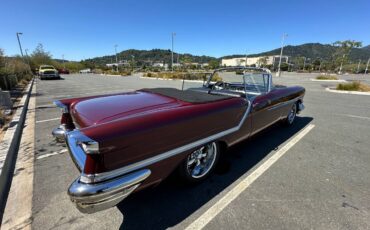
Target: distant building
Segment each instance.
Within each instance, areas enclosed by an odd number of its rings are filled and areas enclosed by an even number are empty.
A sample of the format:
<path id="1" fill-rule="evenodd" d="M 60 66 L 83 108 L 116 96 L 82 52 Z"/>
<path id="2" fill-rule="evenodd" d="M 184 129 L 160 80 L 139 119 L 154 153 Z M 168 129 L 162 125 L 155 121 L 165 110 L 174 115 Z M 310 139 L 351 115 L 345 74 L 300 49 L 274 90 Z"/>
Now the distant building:
<path id="1" fill-rule="evenodd" d="M 79 71 L 79 73 L 84 74 L 91 73 L 91 69 L 89 68 L 85 69 L 83 69 Z"/>
<path id="2" fill-rule="evenodd" d="M 126 60 L 122 60 L 124 61 L 120 61 L 117 63 L 110 63 L 106 64 L 107 67 L 122 66 L 128 66 L 131 64 Z"/>
<path id="3" fill-rule="evenodd" d="M 268 56 L 250 57 L 245 57 L 226 59 L 222 59 L 221 64 L 223 66 L 242 66 L 249 65 L 247 66 L 253 65 L 257 66 L 266 65 L 274 65 L 278 63 L 280 58 L 280 55 L 276 55 L 272 56 Z M 288 63 L 289 59 L 289 56 L 282 56 L 282 63 Z"/>
<path id="4" fill-rule="evenodd" d="M 155 62 L 151 65 L 154 67 L 164 67 L 164 63 L 162 62 Z"/>

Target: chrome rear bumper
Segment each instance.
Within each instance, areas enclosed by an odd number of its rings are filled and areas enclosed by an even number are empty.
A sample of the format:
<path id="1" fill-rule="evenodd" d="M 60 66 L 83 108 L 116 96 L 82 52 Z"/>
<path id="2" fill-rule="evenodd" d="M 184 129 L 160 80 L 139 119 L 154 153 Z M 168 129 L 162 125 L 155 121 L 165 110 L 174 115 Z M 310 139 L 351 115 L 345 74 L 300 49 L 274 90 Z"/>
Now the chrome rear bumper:
<path id="1" fill-rule="evenodd" d="M 75 203 L 79 211 L 83 213 L 92 213 L 100 211 L 114 206 L 118 204 L 136 189 L 151 173 L 149 169 L 145 169 L 122 176 L 118 178 L 107 181 L 94 184 L 87 184 L 80 181 L 78 177 L 71 185 L 68 190 L 68 194 L 70 197 L 71 201 Z"/>
<path id="2" fill-rule="evenodd" d="M 75 203 L 79 211 L 83 213 L 93 213 L 115 206 L 135 190 L 146 178 L 150 176 L 151 172 L 149 169 L 144 169 L 121 175 L 97 182 L 92 179 L 86 179 L 83 172 L 86 159 L 86 154 L 81 147 L 80 143 L 89 139 L 78 130 L 65 132 L 65 140 L 72 159 L 82 174 L 71 184 L 68 190 L 68 194 L 70 197 L 71 201 Z M 104 173 L 109 175 L 109 172 Z"/>

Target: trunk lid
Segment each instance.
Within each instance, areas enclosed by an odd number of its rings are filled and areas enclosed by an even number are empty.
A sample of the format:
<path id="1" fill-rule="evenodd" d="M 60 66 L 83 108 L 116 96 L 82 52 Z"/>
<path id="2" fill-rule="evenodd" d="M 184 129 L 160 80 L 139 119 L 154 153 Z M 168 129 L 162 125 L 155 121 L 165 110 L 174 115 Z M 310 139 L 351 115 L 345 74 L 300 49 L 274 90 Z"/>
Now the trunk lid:
<path id="1" fill-rule="evenodd" d="M 163 109 L 176 107 L 181 105 L 181 103 L 175 99 L 156 94 L 139 91 L 132 92 L 114 95 L 101 96 L 80 101 L 72 105 L 71 114 L 74 121 L 81 128 L 97 124 L 108 122 L 117 119 L 126 118 L 139 115 L 144 113 L 148 113 Z"/>

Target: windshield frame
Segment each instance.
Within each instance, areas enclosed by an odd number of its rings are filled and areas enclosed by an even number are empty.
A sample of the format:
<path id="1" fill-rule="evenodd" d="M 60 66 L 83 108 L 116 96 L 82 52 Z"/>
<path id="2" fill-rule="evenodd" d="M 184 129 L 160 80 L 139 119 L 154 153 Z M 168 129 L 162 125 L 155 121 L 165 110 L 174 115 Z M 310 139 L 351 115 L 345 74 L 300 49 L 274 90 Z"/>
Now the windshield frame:
<path id="1" fill-rule="evenodd" d="M 238 71 L 242 70 L 243 72 L 242 82 L 244 85 L 244 93 L 247 97 L 247 95 L 252 95 L 254 94 L 249 91 L 249 93 L 247 89 L 246 78 L 245 80 L 246 75 L 250 72 L 250 73 L 267 74 L 268 76 L 266 92 L 261 92 L 261 94 L 265 94 L 271 91 L 272 87 L 272 77 L 271 72 L 270 70 L 265 68 L 251 67 L 245 67 L 239 66 L 241 67 L 228 67 L 216 69 L 209 77 L 205 85 L 204 86 L 208 88 L 210 88 L 210 83 L 212 83 L 212 79 L 215 74 L 221 71 L 231 71 L 236 70 L 234 71 L 240 70 Z M 213 91 L 217 92 L 217 89 Z"/>

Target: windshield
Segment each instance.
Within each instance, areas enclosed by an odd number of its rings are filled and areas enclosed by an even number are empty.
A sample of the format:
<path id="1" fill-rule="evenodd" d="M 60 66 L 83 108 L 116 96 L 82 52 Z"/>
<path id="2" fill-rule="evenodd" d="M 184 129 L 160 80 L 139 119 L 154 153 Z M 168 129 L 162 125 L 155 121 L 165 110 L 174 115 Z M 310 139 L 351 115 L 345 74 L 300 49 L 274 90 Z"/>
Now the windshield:
<path id="1" fill-rule="evenodd" d="M 212 91 L 212 93 L 229 94 L 235 94 L 240 96 L 257 95 L 268 92 L 270 86 L 269 77 L 268 73 L 253 69 L 225 69 L 216 71 L 214 73 L 208 81 L 208 86 Z"/>
<path id="2" fill-rule="evenodd" d="M 54 69 L 54 67 L 50 66 L 44 66 L 40 67 L 40 69 Z"/>

